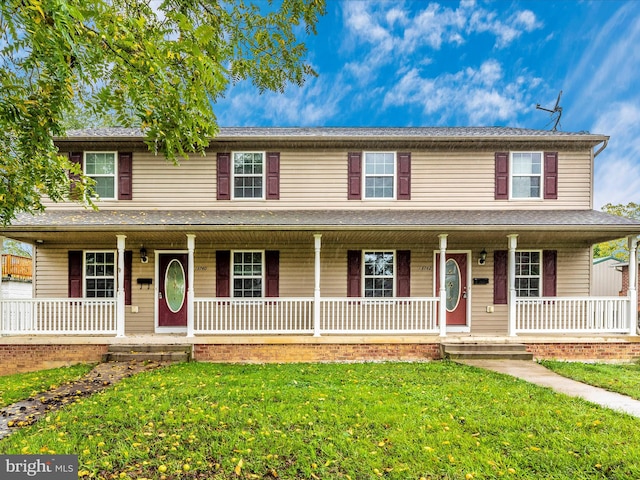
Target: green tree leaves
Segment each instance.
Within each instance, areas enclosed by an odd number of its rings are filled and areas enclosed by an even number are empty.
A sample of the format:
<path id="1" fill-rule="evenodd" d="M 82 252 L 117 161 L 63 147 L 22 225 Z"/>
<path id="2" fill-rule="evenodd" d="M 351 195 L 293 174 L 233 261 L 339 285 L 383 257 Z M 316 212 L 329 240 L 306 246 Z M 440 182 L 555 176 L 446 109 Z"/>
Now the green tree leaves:
<path id="1" fill-rule="evenodd" d="M 249 80 L 262 91 L 269 90 L 282 92 L 289 83 L 300 85 L 315 71 L 304 62 L 306 47 L 297 37 L 314 33 L 318 17 L 324 13 L 325 0 L 283 0 L 277 5 L 270 2 L 248 3 L 231 0 L 165 0 L 158 4 L 143 1 L 119 0 L 104 2 L 97 0 L 72 1 L 60 0 L 7 0 L 0 4 L 0 215 L 3 224 L 9 224 L 18 212 L 35 212 L 44 210 L 40 199 L 43 194 L 57 202 L 67 198 L 70 190 L 68 171 L 71 166 L 67 158 L 59 155 L 53 142 L 54 137 L 63 135 L 79 110 L 81 118 L 106 119 L 107 124 L 141 128 L 150 149 L 175 162 L 191 153 L 202 153 L 218 130 L 213 106 L 232 83 Z"/>
<path id="2" fill-rule="evenodd" d="M 628 260 L 629 256 L 628 246 L 626 238 L 601 243 L 594 246 L 594 258 L 603 258 L 611 256 L 623 260 Z M 640 220 L 640 204 L 630 202 L 626 204 L 614 204 L 608 203 L 602 207 L 602 211 L 610 214 L 633 219 Z"/>

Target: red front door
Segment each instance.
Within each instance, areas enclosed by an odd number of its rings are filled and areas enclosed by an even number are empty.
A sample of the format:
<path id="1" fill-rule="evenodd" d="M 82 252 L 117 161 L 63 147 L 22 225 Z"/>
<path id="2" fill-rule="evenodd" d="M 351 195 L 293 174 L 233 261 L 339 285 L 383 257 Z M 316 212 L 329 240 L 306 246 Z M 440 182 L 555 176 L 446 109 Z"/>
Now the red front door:
<path id="1" fill-rule="evenodd" d="M 187 270 L 188 258 L 187 254 L 171 253 L 159 254 L 158 305 L 158 327 L 186 327 L 187 323 L 187 293 L 188 285 Z"/>
<path id="2" fill-rule="evenodd" d="M 446 308 L 447 312 L 446 323 L 449 326 L 467 326 L 467 254 L 453 254 L 446 254 L 445 275 L 446 297 Z M 439 281 L 440 277 L 439 272 L 439 254 L 436 254 L 436 295 L 439 295 Z"/>

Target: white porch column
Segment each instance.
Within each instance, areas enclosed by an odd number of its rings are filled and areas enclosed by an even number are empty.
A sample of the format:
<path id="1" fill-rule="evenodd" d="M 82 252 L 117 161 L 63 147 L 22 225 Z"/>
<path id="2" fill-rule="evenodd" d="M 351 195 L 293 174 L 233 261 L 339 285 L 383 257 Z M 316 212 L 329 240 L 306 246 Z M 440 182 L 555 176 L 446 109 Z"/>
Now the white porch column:
<path id="1" fill-rule="evenodd" d="M 194 264 L 194 258 L 195 240 L 196 236 L 193 234 L 187 234 L 188 262 L 188 275 L 187 300 L 187 337 L 194 337 L 194 331 L 194 273 L 195 269 Z"/>
<path id="2" fill-rule="evenodd" d="M 516 336 L 516 300 L 515 277 L 515 256 L 517 245 L 518 234 L 507 235 L 508 241 L 508 287 L 509 291 L 508 304 L 508 332 L 510 336 Z"/>
<path id="3" fill-rule="evenodd" d="M 320 305 L 320 293 L 321 265 L 320 252 L 321 254 L 321 234 L 314 234 L 314 242 L 315 254 L 314 267 L 315 271 L 314 290 L 314 311 L 313 315 L 314 323 L 314 337 L 318 337 L 321 336 L 320 331 L 320 314 L 321 310 Z"/>
<path id="4" fill-rule="evenodd" d="M 440 337 L 446 337 L 446 315 L 447 311 L 446 306 L 446 287 L 445 283 L 446 277 L 446 256 L 447 240 L 448 234 L 439 234 L 439 246 L 440 250 L 439 267 L 438 275 L 439 277 L 439 313 L 438 315 L 440 327 Z"/>
<path id="5" fill-rule="evenodd" d="M 116 337 L 125 337 L 125 294 L 124 285 L 125 245 L 126 235 L 117 235 L 118 265 L 118 284 L 116 302 L 117 300 L 116 315 Z"/>
<path id="6" fill-rule="evenodd" d="M 638 278 L 638 259 L 637 255 L 638 245 L 638 238 L 635 236 L 628 236 L 629 254 L 629 286 L 628 290 L 629 308 L 629 314 L 630 328 L 629 333 L 632 337 L 637 335 L 637 328 L 638 314 L 637 310 L 638 300 L 637 284 Z"/>

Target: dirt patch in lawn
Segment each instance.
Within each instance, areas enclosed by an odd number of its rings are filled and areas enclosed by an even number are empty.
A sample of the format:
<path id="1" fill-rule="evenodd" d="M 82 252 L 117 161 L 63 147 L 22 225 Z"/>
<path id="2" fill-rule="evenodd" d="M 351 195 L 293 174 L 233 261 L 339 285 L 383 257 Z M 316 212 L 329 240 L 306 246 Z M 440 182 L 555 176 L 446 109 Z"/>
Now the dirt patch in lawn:
<path id="1" fill-rule="evenodd" d="M 141 372 L 151 370 L 167 364 L 165 363 L 142 361 L 133 361 L 129 362 L 107 362 L 98 365 L 84 376 L 76 381 L 70 382 L 50 390 L 0 409 L 0 440 L 20 428 L 33 424 L 48 413 L 73 403 L 79 399 L 96 393 L 116 383 L 125 378 Z"/>

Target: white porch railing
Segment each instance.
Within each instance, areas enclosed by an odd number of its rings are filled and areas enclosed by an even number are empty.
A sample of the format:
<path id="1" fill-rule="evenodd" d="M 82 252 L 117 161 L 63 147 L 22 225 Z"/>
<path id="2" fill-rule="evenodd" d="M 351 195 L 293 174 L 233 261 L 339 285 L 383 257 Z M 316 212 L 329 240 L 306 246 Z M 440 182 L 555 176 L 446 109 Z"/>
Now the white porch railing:
<path id="1" fill-rule="evenodd" d="M 314 298 L 276 298 L 250 300 L 244 299 L 216 298 L 196 298 L 194 304 L 194 334 L 314 334 Z M 403 298 L 386 299 L 352 298 L 320 298 L 319 334 L 359 334 L 438 333 L 436 322 L 438 298 Z"/>
<path id="2" fill-rule="evenodd" d="M 197 298 L 194 302 L 194 334 L 314 334 L 314 298 L 275 298 L 261 299 Z M 437 316 L 438 297 L 377 299 L 361 298 L 321 298 L 317 325 L 319 334 L 438 334 Z M 116 299 L 66 299 L 0 299 L 0 335 L 77 334 L 117 334 L 117 314 Z M 521 298 L 516 301 L 516 333 L 630 333 L 628 297 L 545 297 L 541 298 Z"/>
<path id="3" fill-rule="evenodd" d="M 215 298 L 195 298 L 194 303 L 194 334 L 201 334 L 309 334 L 313 333 L 313 298 L 283 298 L 249 299 Z"/>
<path id="4" fill-rule="evenodd" d="M 629 322 L 629 301 L 627 297 L 542 297 L 540 298 L 520 298 L 516 300 L 516 333 L 628 333 L 630 329 Z"/>
<path id="5" fill-rule="evenodd" d="M 383 299 L 357 298 L 321 298 L 320 332 L 328 334 L 345 334 L 352 333 L 375 334 L 421 334 L 438 333 L 437 320 L 437 310 L 438 298 L 387 298 Z"/>
<path id="6" fill-rule="evenodd" d="M 50 299 L 0 299 L 0 334 L 6 335 L 29 334 L 116 334 L 116 299 L 84 299 L 80 298 Z"/>

